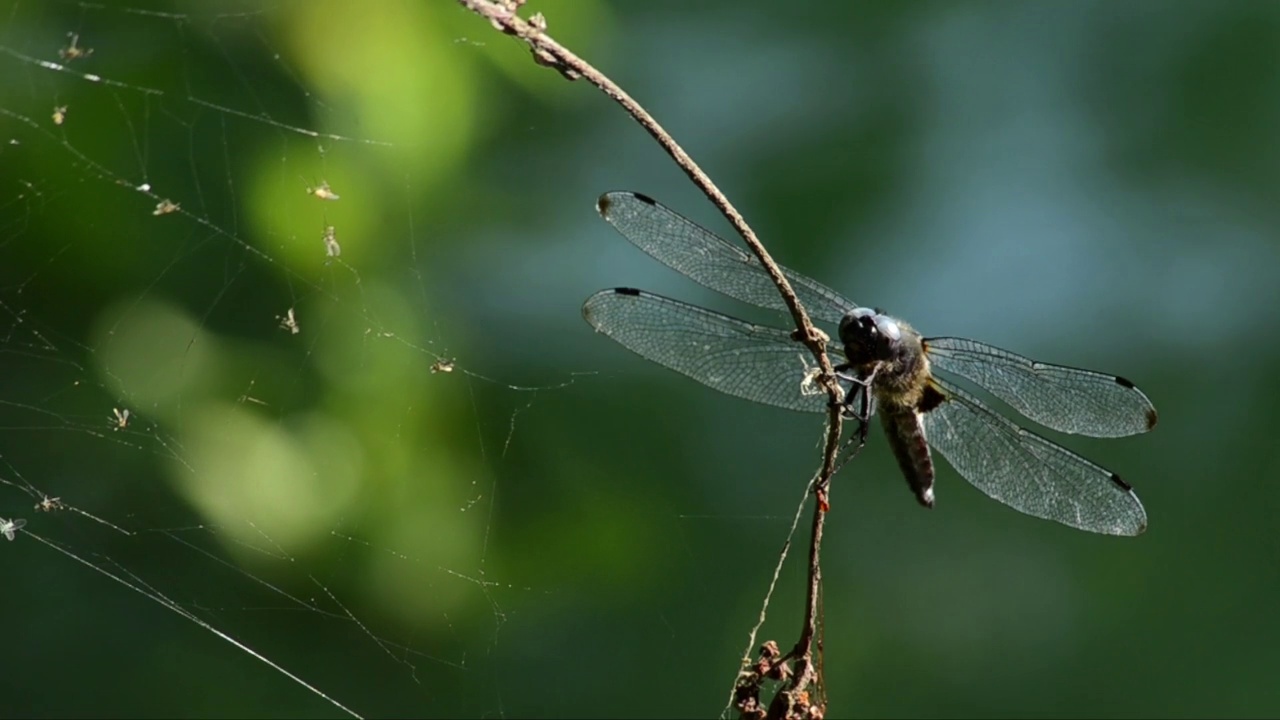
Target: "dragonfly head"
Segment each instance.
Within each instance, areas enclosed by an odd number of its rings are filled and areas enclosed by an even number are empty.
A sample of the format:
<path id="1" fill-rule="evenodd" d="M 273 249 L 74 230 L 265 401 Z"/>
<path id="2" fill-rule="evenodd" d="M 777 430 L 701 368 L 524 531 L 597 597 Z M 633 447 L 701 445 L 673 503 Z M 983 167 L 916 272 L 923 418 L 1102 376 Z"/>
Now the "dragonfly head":
<path id="1" fill-rule="evenodd" d="M 842 318 L 839 328 L 839 336 L 851 363 L 860 364 L 893 360 L 903 335 L 899 323 L 889 316 L 869 308 L 853 308 Z"/>

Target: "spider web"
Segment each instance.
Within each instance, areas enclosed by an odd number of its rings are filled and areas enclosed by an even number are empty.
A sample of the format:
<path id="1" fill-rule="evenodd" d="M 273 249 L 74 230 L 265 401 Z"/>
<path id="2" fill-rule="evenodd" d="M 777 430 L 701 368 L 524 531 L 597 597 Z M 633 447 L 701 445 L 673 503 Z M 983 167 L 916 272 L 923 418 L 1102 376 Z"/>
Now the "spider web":
<path id="1" fill-rule="evenodd" d="M 13 654 L 0 684 L 7 714 L 101 714 L 111 701 L 133 714 L 307 714 L 504 713 L 500 692 L 464 698 L 449 691 L 461 675 L 480 673 L 511 619 L 509 603 L 547 592 L 518 572 L 494 571 L 499 479 L 526 420 L 578 379 L 564 370 L 533 373 L 528 384 L 496 379 L 516 373 L 451 345 L 451 285 L 436 261 L 460 239 L 433 225 L 432 210 L 451 203 L 450 176 L 463 163 L 467 137 L 466 78 L 440 73 L 415 84 L 414 70 L 443 52 L 459 52 L 456 7 L 397 7 L 397 20 L 333 16 L 351 10 L 310 4 L 260 10 L 228 4 L 129 6 L 25 1 L 11 4 L 0 21 L 0 489 L 0 519 L 26 522 L 3 549 L 5 639 Z M 66 678 L 78 691 L 50 698 L 35 690 L 69 653 L 103 660 L 95 676 Z M 141 669 L 149 686 L 213 676 L 175 708 L 142 694 L 128 673 Z M 386 64 L 344 55 L 343 44 L 362 31 L 388 37 Z M 171 618 L 185 624 L 182 647 L 165 646 Z M 157 653 L 174 666 L 173 677 L 156 676 Z M 417 57 L 393 56 L 411 44 Z"/>

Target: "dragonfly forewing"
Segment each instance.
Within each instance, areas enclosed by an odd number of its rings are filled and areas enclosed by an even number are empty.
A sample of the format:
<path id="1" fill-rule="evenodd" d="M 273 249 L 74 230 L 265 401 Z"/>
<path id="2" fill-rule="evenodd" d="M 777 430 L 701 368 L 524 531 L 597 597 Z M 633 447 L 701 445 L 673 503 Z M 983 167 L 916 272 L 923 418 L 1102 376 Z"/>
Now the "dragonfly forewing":
<path id="1" fill-rule="evenodd" d="M 1146 529 L 1146 512 L 1129 485 L 1112 472 L 994 413 L 974 396 L 935 377 L 934 381 L 946 398 L 923 415 L 927 441 L 965 479 L 987 495 L 1029 515 L 1052 520 L 1083 530 L 1114 535 L 1139 535 Z"/>
<path id="2" fill-rule="evenodd" d="M 828 407 L 828 396 L 812 384 L 812 358 L 805 346 L 791 338 L 789 331 L 758 325 L 641 290 L 619 288 L 600 291 L 583 303 L 583 316 L 595 329 L 643 357 L 685 375 L 709 387 L 740 398 L 798 411 L 823 412 Z"/>
<path id="3" fill-rule="evenodd" d="M 645 195 L 629 192 L 609 192 L 600 197 L 597 207 L 602 217 L 632 243 L 659 261 L 704 286 L 738 300 L 762 307 L 786 312 L 787 308 L 767 271 L 753 255 Z M 838 324 L 846 312 L 857 305 L 830 288 L 797 272 L 784 268 L 783 272 L 807 312 L 815 318 Z"/>

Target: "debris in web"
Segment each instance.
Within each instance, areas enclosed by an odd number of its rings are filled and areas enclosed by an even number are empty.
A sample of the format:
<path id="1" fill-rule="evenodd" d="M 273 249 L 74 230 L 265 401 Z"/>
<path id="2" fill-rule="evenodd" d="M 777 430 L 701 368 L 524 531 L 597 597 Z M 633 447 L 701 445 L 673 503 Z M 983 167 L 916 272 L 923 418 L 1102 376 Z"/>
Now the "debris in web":
<path id="1" fill-rule="evenodd" d="M 296 318 L 294 308 L 290 307 L 283 317 L 277 316 L 280 328 L 288 330 L 291 334 L 295 335 L 300 332 L 300 328 Z"/>
<path id="2" fill-rule="evenodd" d="M 78 59 L 86 58 L 93 54 L 93 48 L 80 47 L 79 42 L 79 35 L 68 31 L 67 36 L 70 40 L 69 44 L 59 50 L 59 56 L 64 62 L 69 63 Z"/>
<path id="3" fill-rule="evenodd" d="M 22 529 L 28 522 L 24 519 L 8 519 L 0 518 L 0 535 L 3 535 L 6 540 L 11 541 L 15 539 L 16 533 Z"/>
<path id="4" fill-rule="evenodd" d="M 166 198 L 158 203 L 152 214 L 156 216 L 164 215 L 176 212 L 180 209 L 180 205 Z"/>
<path id="5" fill-rule="evenodd" d="M 333 225 L 326 226 L 322 237 L 326 252 L 327 258 L 338 258 L 341 254 L 341 248 L 336 237 L 336 229 Z"/>
<path id="6" fill-rule="evenodd" d="M 65 509 L 65 505 L 61 502 L 61 498 L 45 496 L 34 506 L 37 511 L 44 512 L 51 512 Z"/>
<path id="7" fill-rule="evenodd" d="M 340 199 L 340 196 L 332 190 L 326 181 L 322 181 L 316 186 L 307 186 L 306 193 L 322 200 L 333 201 Z"/>

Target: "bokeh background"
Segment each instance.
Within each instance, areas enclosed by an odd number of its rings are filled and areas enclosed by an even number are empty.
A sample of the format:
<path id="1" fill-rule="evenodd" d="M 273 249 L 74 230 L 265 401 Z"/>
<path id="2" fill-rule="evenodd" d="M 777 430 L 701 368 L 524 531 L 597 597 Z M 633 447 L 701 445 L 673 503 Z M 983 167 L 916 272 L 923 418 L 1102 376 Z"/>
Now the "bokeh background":
<path id="1" fill-rule="evenodd" d="M 788 323 L 712 295 L 631 248 L 596 215 L 592 203 L 606 189 L 640 190 L 726 234 L 714 210 L 633 122 L 595 90 L 532 63 L 525 48 L 451 2 L 53 2 L 0 2 L 0 517 L 28 519 L 28 532 L 0 546 L 0 716 L 344 717 L 329 698 L 364 716 L 713 716 L 724 707 L 793 513 L 818 459 L 822 419 L 740 402 L 649 364 L 588 329 L 580 302 L 600 287 L 635 285 L 753 318 Z M 933 512 L 916 507 L 880 437 L 837 481 L 826 535 L 824 644 L 831 717 L 1274 716 L 1280 713 L 1277 379 L 1280 248 L 1280 4 L 1251 2 L 530 2 L 553 35 L 613 77 L 655 114 L 728 193 L 781 262 L 908 320 L 927 335 L 968 335 L 1038 358 L 1127 375 L 1155 400 L 1162 422 L 1146 437 L 1066 442 L 1127 477 L 1147 506 L 1151 529 L 1136 540 L 1093 536 L 1011 512 L 942 468 Z M 794 643 L 803 611 L 803 549 L 782 572 L 760 638 Z M 69 510 L 37 513 L 42 494 L 61 498 Z M 342 256 L 328 259 L 322 236 L 333 225 Z M 64 60 L 73 32 L 90 55 Z M 113 408 L 131 410 L 129 427 L 112 429 Z M 327 182 L 338 201 L 307 194 Z M 280 326 L 292 307 L 299 333 Z M 153 215 L 164 198 L 180 210 Z"/>

